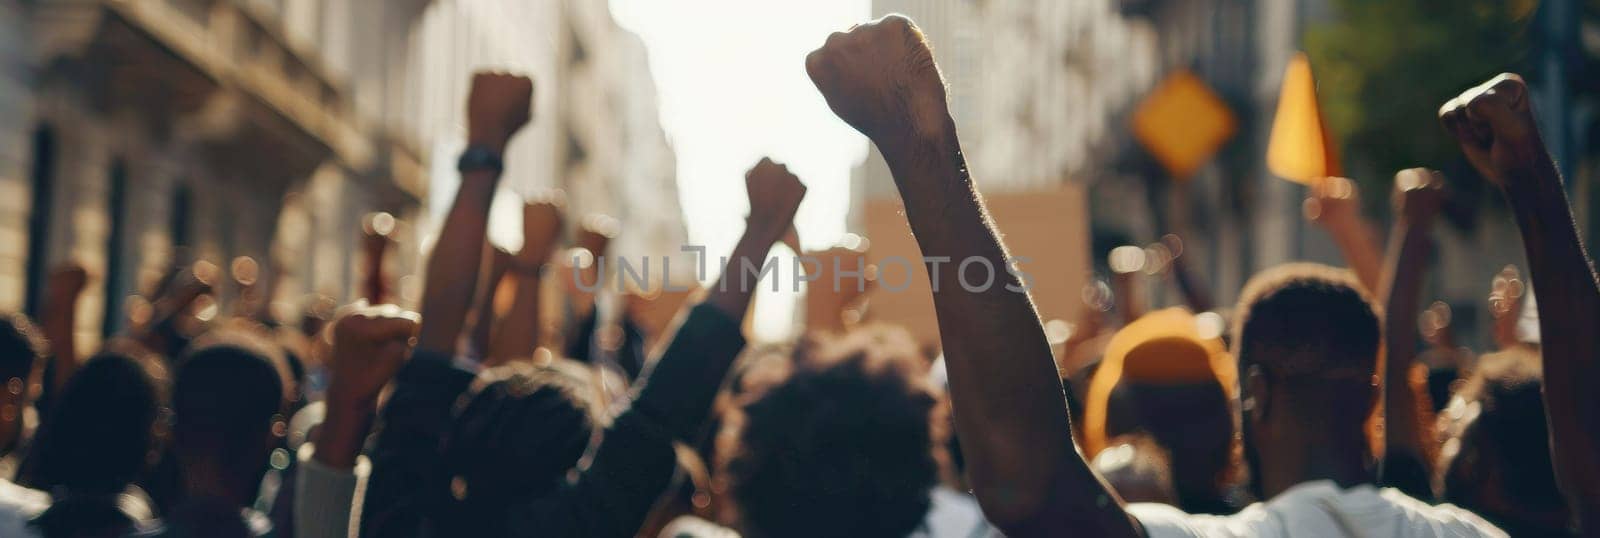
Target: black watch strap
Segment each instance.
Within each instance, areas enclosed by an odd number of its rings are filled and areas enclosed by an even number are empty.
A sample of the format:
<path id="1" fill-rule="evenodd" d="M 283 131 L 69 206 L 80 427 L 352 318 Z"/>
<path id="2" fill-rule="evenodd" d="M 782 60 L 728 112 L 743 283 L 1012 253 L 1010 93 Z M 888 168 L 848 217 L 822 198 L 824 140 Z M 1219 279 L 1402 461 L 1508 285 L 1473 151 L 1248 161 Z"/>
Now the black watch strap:
<path id="1" fill-rule="evenodd" d="M 462 152 L 457 164 L 457 170 L 462 173 L 481 171 L 492 171 L 498 173 L 503 171 L 504 165 L 501 155 L 494 151 L 482 146 L 470 146 Z"/>

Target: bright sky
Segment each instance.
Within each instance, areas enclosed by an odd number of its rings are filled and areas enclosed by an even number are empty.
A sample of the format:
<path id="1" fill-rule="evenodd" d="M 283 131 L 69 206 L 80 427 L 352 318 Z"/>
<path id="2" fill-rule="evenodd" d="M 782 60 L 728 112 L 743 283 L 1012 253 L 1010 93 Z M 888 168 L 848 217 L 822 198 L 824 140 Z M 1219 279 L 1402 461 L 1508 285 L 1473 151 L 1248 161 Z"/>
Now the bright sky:
<path id="1" fill-rule="evenodd" d="M 850 170 L 866 155 L 866 140 L 832 113 L 805 73 L 804 58 L 830 35 L 868 18 L 871 0 L 814 0 L 802 2 L 773 0 L 611 0 L 612 13 L 622 26 L 638 34 L 646 44 L 659 93 L 662 124 L 676 153 L 678 188 L 691 244 L 705 245 L 710 260 L 729 252 L 740 234 L 748 207 L 743 181 L 744 172 L 764 155 L 784 163 L 808 185 L 808 193 L 796 219 L 803 247 L 811 250 L 831 246 L 843 236 L 850 193 Z M 795 297 L 782 293 L 773 295 L 765 284 L 757 300 L 756 335 L 782 338 L 789 319 L 785 312 Z M 777 268 L 793 267 L 786 258 Z"/>
<path id="2" fill-rule="evenodd" d="M 869 0 L 818 0 L 803 2 L 764 0 L 610 0 L 614 16 L 622 26 L 640 35 L 649 50 L 651 67 L 659 90 L 662 123 L 677 155 L 680 195 L 691 242 L 707 245 L 713 257 L 736 242 L 748 209 L 743 184 L 744 171 L 765 155 L 785 164 L 807 184 L 810 191 L 797 219 L 803 244 L 808 248 L 831 246 L 844 232 L 844 216 L 848 205 L 850 169 L 866 155 L 865 139 L 833 115 L 805 73 L 803 59 L 832 33 L 862 21 L 869 15 Z"/>

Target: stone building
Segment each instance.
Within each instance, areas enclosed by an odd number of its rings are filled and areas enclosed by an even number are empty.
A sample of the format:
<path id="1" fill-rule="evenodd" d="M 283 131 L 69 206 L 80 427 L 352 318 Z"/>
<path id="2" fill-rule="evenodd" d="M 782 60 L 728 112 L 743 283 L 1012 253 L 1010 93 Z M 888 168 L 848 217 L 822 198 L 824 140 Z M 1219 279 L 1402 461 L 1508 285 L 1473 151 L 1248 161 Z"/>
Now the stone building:
<path id="1" fill-rule="evenodd" d="M 87 348 L 123 326 L 125 302 L 177 259 L 203 259 L 222 265 L 237 255 L 276 260 L 286 271 L 277 298 L 289 302 L 309 292 L 353 299 L 362 267 L 356 248 L 363 214 L 386 210 L 405 222 L 388 264 L 390 275 L 410 275 L 419 270 L 420 249 L 435 224 L 429 217 L 429 193 L 453 192 L 454 156 L 464 142 L 464 103 L 470 71 L 492 67 L 531 73 L 538 79 L 536 124 L 508 149 L 507 198 L 539 186 L 566 185 L 580 207 L 628 215 L 635 207 L 669 237 L 677 222 L 671 151 L 657 124 L 653 100 L 636 102 L 649 79 L 638 41 L 616 27 L 603 0 L 537 0 L 522 2 L 438 0 L 0 0 L 0 309 L 34 311 L 34 297 L 52 265 L 74 259 L 95 275 L 79 306 L 78 339 Z M 417 277 L 400 281 L 398 302 L 415 301 Z M 634 188 L 652 189 L 648 204 L 625 200 Z"/>

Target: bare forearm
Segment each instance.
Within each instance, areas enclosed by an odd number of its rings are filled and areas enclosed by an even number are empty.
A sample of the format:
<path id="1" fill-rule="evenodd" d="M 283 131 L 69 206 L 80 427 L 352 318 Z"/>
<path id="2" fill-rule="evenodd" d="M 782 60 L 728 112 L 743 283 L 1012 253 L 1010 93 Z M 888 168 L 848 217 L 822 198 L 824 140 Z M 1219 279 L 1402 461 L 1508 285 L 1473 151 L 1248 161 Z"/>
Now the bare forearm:
<path id="1" fill-rule="evenodd" d="M 1356 275 L 1361 284 L 1375 293 L 1379 291 L 1382 263 L 1378 244 L 1371 226 L 1363 219 L 1358 216 L 1332 221 L 1327 225 L 1327 229 L 1351 269 Z"/>
<path id="2" fill-rule="evenodd" d="M 495 365 L 502 364 L 516 358 L 531 355 L 538 346 L 541 281 L 536 272 L 528 274 L 515 273 L 515 291 L 513 303 L 505 316 L 501 318 L 490 345 L 487 365 Z"/>
<path id="3" fill-rule="evenodd" d="M 1383 288 L 1385 307 L 1386 362 L 1385 381 L 1385 441 L 1391 454 L 1405 453 L 1415 457 L 1430 469 L 1434 456 L 1431 443 L 1427 443 L 1424 425 L 1434 423 L 1428 406 L 1423 405 L 1425 397 L 1411 381 L 1418 342 L 1416 323 L 1421 307 L 1420 293 L 1425 272 L 1428 247 L 1428 234 L 1425 226 L 1408 224 L 1402 219 L 1397 221 L 1390 237 L 1391 244 L 1387 258 Z"/>
<path id="4" fill-rule="evenodd" d="M 1593 519 L 1600 516 L 1600 470 L 1596 464 L 1596 454 L 1600 454 L 1600 431 L 1592 426 L 1600 422 L 1600 396 L 1593 389 L 1600 381 L 1600 302 L 1600 291 L 1590 259 L 1584 251 L 1558 174 L 1548 157 L 1534 159 L 1537 164 L 1510 181 L 1506 192 L 1523 237 L 1537 301 L 1542 344 L 1546 410 L 1552 427 L 1552 447 L 1558 479 L 1577 513 L 1586 516 L 1581 523 L 1586 531 L 1594 532 L 1600 521 Z"/>
<path id="5" fill-rule="evenodd" d="M 418 339 L 417 349 L 437 353 L 452 354 L 475 295 L 485 241 L 488 210 L 495 190 L 498 175 L 486 171 L 463 175 L 461 186 L 446 218 L 428 261 L 422 309 L 423 324 Z"/>
<path id="6" fill-rule="evenodd" d="M 50 380 L 51 386 L 59 391 L 75 371 L 79 363 L 74 334 L 74 323 L 76 312 L 77 294 L 53 297 L 46 306 L 42 321 L 42 329 L 49 343 L 54 365 L 52 376 Z M 115 312 L 108 312 L 104 315 L 119 315 Z"/>
<path id="7" fill-rule="evenodd" d="M 488 358 L 491 352 L 492 335 L 497 323 L 495 312 L 495 300 L 499 285 L 508 269 L 509 254 L 496 248 L 491 247 L 484 250 L 487 263 L 488 274 L 483 286 L 478 290 L 471 334 L 469 340 L 474 356 L 482 360 Z"/>
<path id="8" fill-rule="evenodd" d="M 943 137 L 880 146 L 898 183 L 936 186 L 932 189 L 902 189 L 908 221 L 925 258 L 949 262 L 929 265 L 936 312 L 949 371 L 956 422 L 974 486 L 987 514 L 1010 533 L 1047 535 L 1068 528 L 1098 529 L 1109 535 L 1132 534 L 1133 525 L 1111 493 L 1102 486 L 1073 447 L 1065 399 L 1047 341 L 1033 305 L 1017 278 L 1007 271 L 1007 255 L 969 178 L 953 128 Z M 959 278 L 963 262 L 976 276 L 985 264 L 994 269 L 991 285 L 969 289 L 963 284 L 982 284 L 982 278 Z"/>
<path id="9" fill-rule="evenodd" d="M 753 275 L 745 270 L 746 263 L 758 273 L 772 247 L 781 235 L 782 231 L 776 232 L 748 227 L 730 255 L 717 283 L 711 289 L 706 302 L 716 307 L 725 314 L 736 320 L 743 320 L 758 283 Z"/>

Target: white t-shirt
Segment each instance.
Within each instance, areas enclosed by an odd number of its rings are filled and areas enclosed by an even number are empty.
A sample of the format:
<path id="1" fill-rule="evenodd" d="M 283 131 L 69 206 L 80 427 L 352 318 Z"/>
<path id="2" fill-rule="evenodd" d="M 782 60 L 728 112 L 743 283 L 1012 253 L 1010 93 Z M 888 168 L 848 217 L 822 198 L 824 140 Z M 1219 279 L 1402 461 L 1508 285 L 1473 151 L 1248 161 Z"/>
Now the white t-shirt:
<path id="1" fill-rule="evenodd" d="M 1331 481 L 1322 480 L 1298 484 L 1264 503 L 1256 503 L 1231 516 L 1191 515 L 1168 505 L 1141 503 L 1131 504 L 1127 510 L 1141 522 L 1150 538 L 1185 537 L 1285 537 L 1292 536 L 1325 537 L 1503 537 L 1508 535 L 1472 513 L 1448 504 L 1434 506 L 1412 498 L 1392 488 L 1378 489 L 1368 484 L 1342 490 Z"/>
<path id="2" fill-rule="evenodd" d="M 29 538 L 38 536 L 37 531 L 28 526 L 28 522 L 50 506 L 52 500 L 48 494 L 20 486 L 0 478 L 0 536 L 10 537 Z"/>

